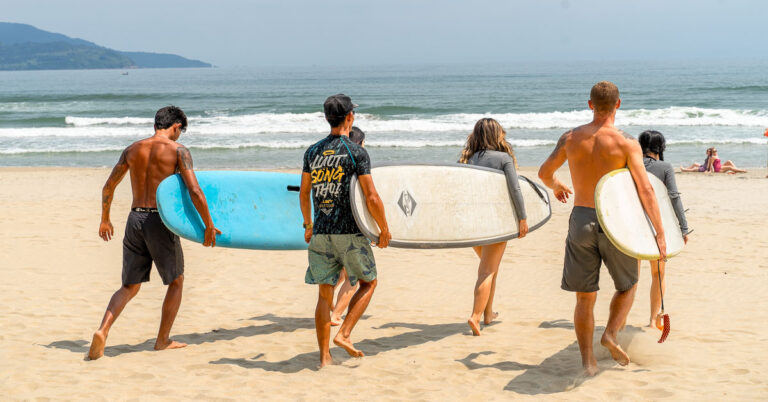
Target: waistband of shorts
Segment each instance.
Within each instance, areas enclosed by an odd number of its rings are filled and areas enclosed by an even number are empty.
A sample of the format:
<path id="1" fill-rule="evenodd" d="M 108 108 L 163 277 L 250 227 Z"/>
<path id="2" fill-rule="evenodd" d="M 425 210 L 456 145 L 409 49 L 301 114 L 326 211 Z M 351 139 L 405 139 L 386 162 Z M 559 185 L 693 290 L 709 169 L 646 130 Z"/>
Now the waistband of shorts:
<path id="1" fill-rule="evenodd" d="M 159 212 L 157 208 L 153 208 L 135 207 L 137 208 L 132 208 L 131 211 L 136 212 L 153 213 L 157 213 Z"/>
<path id="2" fill-rule="evenodd" d="M 597 209 L 588 207 L 580 206 L 574 206 L 573 208 L 573 212 L 588 213 L 592 213 L 596 214 L 596 210 Z"/>

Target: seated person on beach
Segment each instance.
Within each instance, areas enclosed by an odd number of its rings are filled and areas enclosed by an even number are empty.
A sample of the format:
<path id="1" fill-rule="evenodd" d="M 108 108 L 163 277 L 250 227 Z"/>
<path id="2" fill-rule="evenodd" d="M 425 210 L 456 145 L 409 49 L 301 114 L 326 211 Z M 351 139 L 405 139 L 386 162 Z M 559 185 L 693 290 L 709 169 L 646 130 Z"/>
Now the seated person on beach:
<path id="1" fill-rule="evenodd" d="M 206 199 L 197 182 L 190 153 L 184 146 L 176 142 L 187 126 L 187 118 L 182 110 L 172 105 L 158 110 L 155 117 L 154 136 L 133 143 L 124 150 L 104 186 L 102 194 L 102 217 L 98 235 L 105 241 L 109 241 L 115 233 L 110 218 L 110 209 L 116 187 L 129 171 L 133 196 L 132 209 L 128 217 L 123 241 L 122 286 L 111 298 L 99 329 L 94 333 L 88 356 L 92 361 L 103 356 L 106 339 L 111 327 L 126 305 L 138 292 L 142 282 L 148 282 L 153 261 L 163 282 L 168 288 L 162 308 L 161 322 L 154 350 L 181 348 L 187 344 L 170 340 L 169 334 L 181 303 L 184 275 L 184 260 L 179 238 L 167 229 L 159 216 L 155 197 L 158 185 L 165 178 L 178 172 L 189 190 L 190 197 L 205 226 L 204 246 L 215 246 L 215 235 L 221 233 L 213 225 Z"/>
<path id="2" fill-rule="evenodd" d="M 721 164 L 721 160 L 717 155 L 717 150 L 714 146 L 706 150 L 707 156 L 703 164 L 694 163 L 687 168 L 681 167 L 681 172 L 709 172 L 734 174 L 737 173 L 746 173 L 747 171 L 736 167 L 732 161 L 728 160 L 724 163 Z"/>
<path id="3" fill-rule="evenodd" d="M 357 289 L 357 283 L 353 286 L 348 279 L 348 276 L 345 269 L 343 269 L 334 290 L 341 285 L 331 316 L 331 325 L 336 326 L 340 325 L 342 321 L 342 315 L 347 308 L 352 297 Z M 349 132 L 349 137 L 351 141 L 364 148 L 365 134 L 362 130 L 355 126 L 352 126 Z"/>
<path id="4" fill-rule="evenodd" d="M 689 230 L 682 203 L 675 181 L 674 169 L 670 163 L 664 161 L 665 139 L 662 133 L 651 129 L 640 134 L 639 141 L 643 154 L 643 160 L 646 170 L 658 178 L 665 184 L 683 235 L 684 241 L 687 245 Z M 666 263 L 662 260 L 650 261 L 652 281 L 650 292 L 650 314 L 649 327 L 655 326 L 661 328 L 661 292 L 666 295 L 665 267 Z"/>
<path id="5" fill-rule="evenodd" d="M 516 161 L 513 150 L 505 138 L 506 133 L 501 125 L 496 120 L 489 118 L 483 118 L 478 121 L 468 138 L 459 162 L 502 170 L 505 175 L 510 196 L 513 202 L 519 223 L 519 238 L 524 238 L 528 231 L 525 208 L 516 170 Z M 498 243 L 473 247 L 474 251 L 480 259 L 478 270 L 478 276 L 474 289 L 474 300 L 472 312 L 468 322 L 473 335 L 480 336 L 480 317 L 483 316 L 483 323 L 488 326 L 498 315 L 493 309 L 493 303 L 499 268 L 507 243 L 503 241 Z"/>
<path id="6" fill-rule="evenodd" d="M 309 243 L 308 254 L 309 267 L 306 272 L 305 283 L 319 285 L 319 295 L 315 313 L 317 339 L 320 351 L 320 368 L 333 363 L 329 347 L 331 319 L 330 314 L 333 303 L 334 288 L 342 270 L 346 269 L 350 284 L 354 285 L 359 281 L 360 287 L 351 299 L 348 313 L 334 339 L 334 344 L 345 349 L 352 357 L 363 357 L 363 353 L 355 348 L 350 338 L 351 332 L 367 308 L 377 284 L 376 266 L 370 242 L 359 230 L 353 216 L 349 197 L 351 176 L 356 174 L 369 210 L 381 231 L 377 244 L 381 248 L 387 247 L 391 238 L 384 212 L 384 206 L 379 197 L 370 174 L 370 159 L 365 149 L 349 140 L 349 132 L 354 120 L 354 105 L 348 96 L 340 94 L 327 97 L 324 106 L 325 117 L 331 128 L 330 134 L 324 139 L 310 146 L 304 154 L 300 194 L 301 211 L 304 219 L 305 241 Z M 310 197 L 314 204 L 314 223 L 311 215 Z"/>
<path id="7" fill-rule="evenodd" d="M 625 366 L 630 362 L 630 357 L 617 342 L 617 336 L 624 323 L 633 303 L 638 281 L 638 260 L 622 253 L 609 240 L 599 225 L 595 209 L 595 189 L 598 182 L 604 175 L 616 169 L 628 167 L 637 190 L 642 205 L 656 231 L 656 242 L 663 260 L 666 255 L 666 243 L 658 205 L 646 172 L 639 143 L 630 136 L 614 126 L 616 111 L 621 105 L 618 88 L 612 83 L 603 80 L 592 87 L 588 104 L 593 111 L 593 121 L 569 131 L 561 136 L 554 150 L 540 168 L 538 177 L 551 189 L 558 200 L 565 203 L 572 192 L 565 184 L 555 177 L 557 170 L 567 161 L 574 188 L 574 207 L 570 216 L 561 286 L 564 290 L 576 292 L 576 305 L 574 315 L 574 326 L 585 373 L 590 376 L 596 375 L 598 371 L 597 362 L 593 353 L 594 308 L 599 288 L 599 270 L 604 262 L 613 280 L 616 291 L 610 304 L 609 318 L 600 342 L 620 365 Z"/>

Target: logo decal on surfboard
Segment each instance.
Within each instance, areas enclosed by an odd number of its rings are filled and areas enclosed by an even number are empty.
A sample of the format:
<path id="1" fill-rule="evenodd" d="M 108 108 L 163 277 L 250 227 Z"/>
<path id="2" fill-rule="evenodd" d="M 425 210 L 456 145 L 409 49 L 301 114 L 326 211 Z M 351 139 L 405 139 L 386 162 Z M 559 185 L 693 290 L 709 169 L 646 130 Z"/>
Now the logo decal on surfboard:
<path id="1" fill-rule="evenodd" d="M 404 214 L 408 217 L 412 216 L 417 204 L 411 194 L 406 190 L 404 190 L 399 197 L 398 204 Z"/>

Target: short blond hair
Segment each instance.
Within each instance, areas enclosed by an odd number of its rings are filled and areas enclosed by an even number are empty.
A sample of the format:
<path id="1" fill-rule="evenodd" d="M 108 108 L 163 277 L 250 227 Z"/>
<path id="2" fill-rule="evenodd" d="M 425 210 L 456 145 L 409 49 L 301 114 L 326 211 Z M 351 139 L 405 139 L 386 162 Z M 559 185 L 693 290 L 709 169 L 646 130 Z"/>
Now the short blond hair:
<path id="1" fill-rule="evenodd" d="M 607 81 L 600 81 L 591 88 L 590 99 L 595 111 L 599 113 L 609 113 L 614 111 L 619 98 L 619 91 L 617 86 L 611 82 Z"/>

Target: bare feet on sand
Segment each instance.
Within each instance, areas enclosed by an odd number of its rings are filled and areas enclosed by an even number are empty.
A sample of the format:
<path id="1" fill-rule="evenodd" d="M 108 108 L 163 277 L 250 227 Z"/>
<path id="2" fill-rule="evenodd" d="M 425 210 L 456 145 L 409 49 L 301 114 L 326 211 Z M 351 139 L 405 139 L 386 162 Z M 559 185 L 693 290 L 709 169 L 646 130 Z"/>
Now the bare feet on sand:
<path id="1" fill-rule="evenodd" d="M 171 340 L 166 341 L 168 342 L 162 342 L 156 341 L 154 348 L 157 351 L 169 349 L 177 349 L 182 348 L 187 346 L 187 344 L 185 343 L 175 341 Z"/>
<path id="2" fill-rule="evenodd" d="M 471 317 L 467 322 L 474 336 L 480 336 L 480 326 L 478 322 L 473 320 Z"/>
<path id="3" fill-rule="evenodd" d="M 363 357 L 364 355 L 362 351 L 356 349 L 353 344 L 349 338 L 344 338 L 341 334 L 337 334 L 333 341 L 335 345 L 336 345 L 346 350 L 349 355 L 353 357 Z"/>
<path id="4" fill-rule="evenodd" d="M 497 312 L 493 312 L 490 318 L 486 315 L 484 315 L 484 324 L 486 325 L 490 325 L 497 317 L 498 319 L 499 313 Z"/>
<path id="5" fill-rule="evenodd" d="M 335 364 L 329 352 L 327 355 L 325 355 L 321 356 L 321 362 L 319 368 L 322 368 L 326 366 Z"/>
<path id="6" fill-rule="evenodd" d="M 610 336 L 606 333 L 604 333 L 601 339 L 601 345 L 608 349 L 613 359 L 617 362 L 622 366 L 626 366 L 630 362 L 630 358 L 616 342 L 614 337 Z"/>
<path id="7" fill-rule="evenodd" d="M 94 333 L 91 345 L 88 354 L 88 358 L 91 360 L 95 360 L 103 356 L 106 339 L 106 335 L 98 331 Z"/>
<path id="8" fill-rule="evenodd" d="M 330 325 L 333 326 L 340 326 L 343 320 L 341 317 L 334 317 L 332 316 L 330 321 Z"/>
<path id="9" fill-rule="evenodd" d="M 583 364 L 583 367 L 585 375 L 592 377 L 596 375 L 599 371 L 596 359 L 593 357 L 589 363 Z"/>

